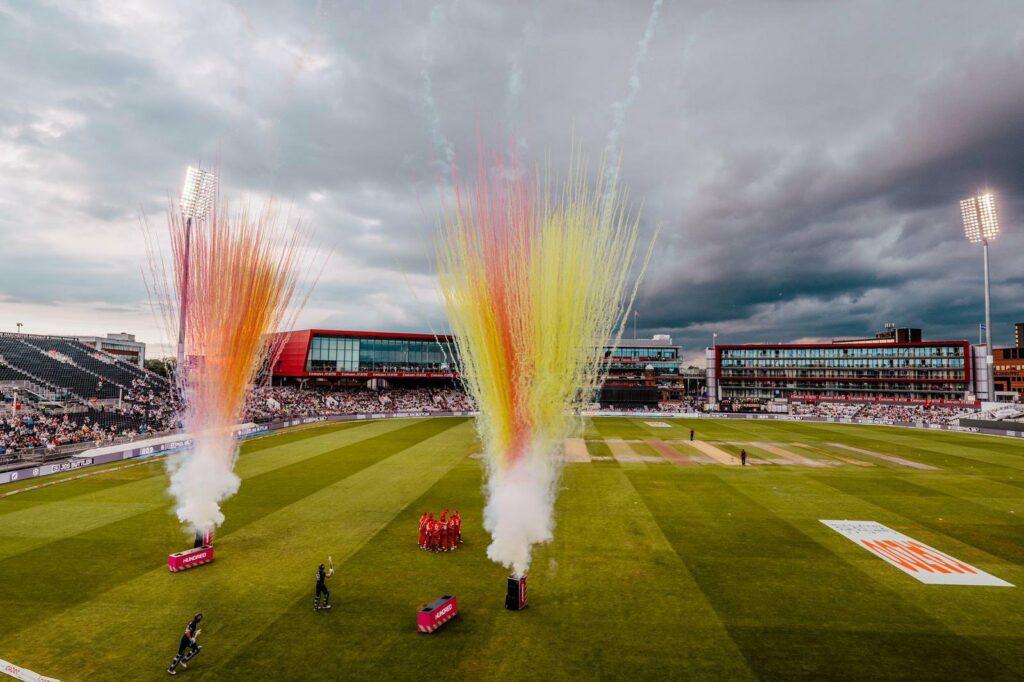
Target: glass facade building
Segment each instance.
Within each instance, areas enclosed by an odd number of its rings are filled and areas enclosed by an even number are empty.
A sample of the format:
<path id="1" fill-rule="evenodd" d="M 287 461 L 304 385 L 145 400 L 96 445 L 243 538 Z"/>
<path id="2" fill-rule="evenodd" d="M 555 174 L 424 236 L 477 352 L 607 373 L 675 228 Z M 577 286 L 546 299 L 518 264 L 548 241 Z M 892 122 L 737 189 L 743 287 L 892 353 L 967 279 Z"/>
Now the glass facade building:
<path id="1" fill-rule="evenodd" d="M 652 338 L 638 339 L 621 339 L 618 347 L 606 347 L 603 352 L 608 361 L 606 379 L 600 395 L 602 405 L 619 407 L 656 406 L 659 402 L 683 400 L 690 393 L 696 392 L 698 382 L 690 382 L 694 386 L 688 386 L 688 379 L 683 376 L 682 347 L 673 343 L 668 335 L 659 335 Z"/>
<path id="2" fill-rule="evenodd" d="M 324 334 L 312 336 L 307 363 L 307 372 L 381 373 L 391 372 L 404 373 L 444 373 L 453 371 L 454 344 L 448 340 L 402 338 L 346 337 Z"/>
<path id="3" fill-rule="evenodd" d="M 608 361 L 608 370 L 610 375 L 642 375 L 648 367 L 652 367 L 656 376 L 678 376 L 680 372 L 681 347 L 672 343 L 671 338 L 659 339 L 621 340 L 618 347 L 605 346 L 604 353 Z"/>
<path id="4" fill-rule="evenodd" d="M 268 374 L 280 384 L 308 380 L 320 385 L 376 379 L 396 380 L 401 385 L 447 382 L 458 378 L 459 363 L 456 344 L 452 337 L 428 334 L 305 329 L 275 335 L 281 349 Z M 685 393 L 684 379 L 681 375 L 681 348 L 665 336 L 652 339 L 623 340 L 617 349 L 605 348 L 603 352 L 609 361 L 609 380 L 621 385 L 650 386 L 671 397 Z"/>
<path id="5" fill-rule="evenodd" d="M 680 347 L 671 345 L 658 347 L 639 347 L 631 346 L 629 341 L 622 341 L 618 348 L 606 348 L 606 353 L 610 353 L 611 357 L 616 360 L 631 360 L 635 361 L 640 360 L 652 361 L 661 360 L 678 360 L 680 355 Z"/>
<path id="6" fill-rule="evenodd" d="M 751 398 L 760 399 L 785 398 L 794 395 L 811 395 L 833 397 L 850 397 L 934 399 L 958 400 L 971 390 L 969 347 L 968 342 L 923 342 L 919 343 L 855 344 L 801 344 L 716 346 L 716 374 L 720 383 L 721 398 Z"/>
<path id="7" fill-rule="evenodd" d="M 428 334 L 348 331 L 340 330 L 307 329 L 275 334 L 275 341 L 280 349 L 269 373 L 278 383 L 311 379 L 320 384 L 362 379 L 429 380 L 450 381 L 458 377 L 455 345 L 452 337 Z"/>

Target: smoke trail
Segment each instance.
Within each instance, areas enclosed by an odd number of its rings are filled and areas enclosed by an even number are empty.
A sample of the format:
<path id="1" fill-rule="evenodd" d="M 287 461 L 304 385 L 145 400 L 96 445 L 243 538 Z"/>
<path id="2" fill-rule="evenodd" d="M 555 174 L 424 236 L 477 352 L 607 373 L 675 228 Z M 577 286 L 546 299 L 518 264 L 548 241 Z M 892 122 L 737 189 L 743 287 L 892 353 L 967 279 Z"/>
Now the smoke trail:
<path id="1" fill-rule="evenodd" d="M 311 51 L 320 41 L 326 15 L 323 0 L 317 0 L 306 34 L 306 38 L 300 43 L 298 52 L 294 57 L 285 77 L 282 87 L 278 88 L 279 96 L 276 102 L 271 105 L 270 128 L 268 136 L 270 148 L 270 157 L 271 187 L 275 187 L 280 177 L 281 165 L 281 125 L 288 106 L 291 102 L 299 77 L 309 64 Z"/>
<path id="2" fill-rule="evenodd" d="M 440 116 L 433 90 L 431 72 L 435 58 L 435 40 L 445 19 L 445 9 L 440 3 L 431 8 L 427 30 L 423 38 L 421 48 L 421 67 L 420 71 L 423 87 L 423 100 L 427 115 L 429 119 L 431 135 L 442 171 L 445 176 L 450 176 L 455 158 L 454 148 L 450 140 L 445 136 L 441 127 Z"/>
<path id="3" fill-rule="evenodd" d="M 604 365 L 599 349 L 619 335 L 633 300 L 623 296 L 637 245 L 639 216 L 631 216 L 620 194 L 613 189 L 608 203 L 602 181 L 590 182 L 586 165 L 575 152 L 565 182 L 504 168 L 499 154 L 490 169 L 479 159 L 472 191 L 466 192 L 456 176 L 454 205 L 445 207 L 437 248 L 439 284 L 460 355 L 462 379 L 480 411 L 476 424 L 483 446 L 487 480 L 484 525 L 492 537 L 487 556 L 522 575 L 529 567 L 533 545 L 553 538 L 553 511 L 563 459 L 564 440 L 580 425 L 573 412 L 594 396 Z"/>
<path id="4" fill-rule="evenodd" d="M 518 157 L 523 158 L 527 150 L 527 139 L 521 128 L 518 107 L 519 98 L 523 88 L 523 69 L 522 62 L 524 57 L 536 39 L 538 31 L 535 22 L 533 17 L 525 23 L 521 32 L 519 43 L 507 51 L 508 73 L 506 92 L 506 119 L 515 141 Z"/>
<path id="5" fill-rule="evenodd" d="M 655 26 L 659 16 L 663 0 L 654 0 L 644 34 L 639 42 L 633 58 L 628 84 L 628 90 L 624 99 L 612 103 L 612 125 L 609 131 L 603 157 L 606 159 L 605 174 L 605 183 L 606 191 L 614 188 L 618 180 L 619 168 L 619 141 L 627 112 L 632 105 L 641 88 L 640 69 L 646 57 L 649 45 L 654 33 Z"/>

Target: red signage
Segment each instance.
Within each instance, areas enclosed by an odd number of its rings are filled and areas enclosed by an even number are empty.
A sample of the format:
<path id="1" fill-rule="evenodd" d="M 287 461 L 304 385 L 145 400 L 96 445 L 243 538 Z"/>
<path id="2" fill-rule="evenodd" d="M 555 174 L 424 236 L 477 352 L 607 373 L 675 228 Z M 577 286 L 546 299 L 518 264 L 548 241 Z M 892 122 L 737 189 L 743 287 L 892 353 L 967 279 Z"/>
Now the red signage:
<path id="1" fill-rule="evenodd" d="M 344 377 L 369 378 L 457 378 L 458 374 L 451 372 L 387 372 L 365 371 L 339 371 L 335 372 L 317 371 L 311 371 L 305 374 L 312 377 Z"/>
<path id="2" fill-rule="evenodd" d="M 904 404 L 946 406 L 978 406 L 978 401 L 971 401 L 947 399 L 926 399 L 891 397 L 877 397 L 871 396 L 848 398 L 833 396 L 824 396 L 797 394 L 792 394 L 787 399 L 791 401 L 820 402 L 865 403 Z"/>

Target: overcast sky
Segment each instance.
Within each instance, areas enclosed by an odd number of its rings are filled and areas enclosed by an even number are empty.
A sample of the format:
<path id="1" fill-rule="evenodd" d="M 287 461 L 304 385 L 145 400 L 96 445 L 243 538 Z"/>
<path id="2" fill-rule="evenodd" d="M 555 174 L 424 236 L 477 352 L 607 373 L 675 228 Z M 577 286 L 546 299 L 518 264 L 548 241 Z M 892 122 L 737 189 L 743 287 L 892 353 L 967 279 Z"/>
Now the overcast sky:
<path id="1" fill-rule="evenodd" d="M 1012 343 L 1012 322 L 1024 321 L 1024 7 L 1019 0 L 742 1 L 494 2 L 187 2 L 0 1 L 0 331 L 93 334 L 127 330 L 156 345 L 167 340 L 152 313 L 142 274 L 146 263 L 140 214 L 157 226 L 189 163 L 218 164 L 226 196 L 278 197 L 307 222 L 332 255 L 298 326 L 441 332 L 446 323 L 434 290 L 429 244 L 449 153 L 463 162 L 475 156 L 477 134 L 506 146 L 513 139 L 525 161 L 562 165 L 574 137 L 595 160 L 608 147 L 621 156 L 621 180 L 642 208 L 645 235 L 661 224 L 660 242 L 638 301 L 640 335 L 669 332 L 693 356 L 718 331 L 720 342 L 775 341 L 869 334 L 886 322 L 923 327 L 928 338 L 976 339 L 982 315 L 982 254 L 963 237 L 957 201 L 986 185 L 996 192 L 1004 231 L 992 248 L 993 327 L 995 343 Z"/>

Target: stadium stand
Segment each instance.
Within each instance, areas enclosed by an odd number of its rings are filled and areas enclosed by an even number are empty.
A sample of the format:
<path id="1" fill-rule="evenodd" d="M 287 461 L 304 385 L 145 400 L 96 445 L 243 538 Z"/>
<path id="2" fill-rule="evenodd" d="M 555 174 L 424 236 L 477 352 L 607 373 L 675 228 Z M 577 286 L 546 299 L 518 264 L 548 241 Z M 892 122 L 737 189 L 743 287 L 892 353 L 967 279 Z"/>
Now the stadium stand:
<path id="1" fill-rule="evenodd" d="M 127 369 L 127 363 L 123 363 L 108 355 L 93 349 L 89 349 L 78 341 L 56 338 L 48 338 L 43 341 L 32 344 L 45 350 L 64 354 L 69 357 L 75 364 L 89 372 L 123 388 L 129 387 L 138 376 Z"/>
<path id="2" fill-rule="evenodd" d="M 177 403 L 168 381 L 123 362 L 112 361 L 77 342 L 61 338 L 29 337 L 30 344 L 0 335 L 0 393 L 4 394 L 0 411 L 0 466 L 16 451 L 62 451 L 76 444 L 88 445 L 141 437 L 180 428 Z M 254 388 L 247 400 L 241 421 L 263 422 L 296 417 L 325 417 L 334 415 L 403 413 L 466 412 L 476 409 L 466 392 L 451 385 L 443 388 L 387 388 L 376 390 L 359 387 L 320 389 L 304 389 L 288 386 Z M 871 418 L 876 420 L 956 424 L 961 417 L 978 415 L 978 410 L 947 406 L 844 403 L 791 404 L 790 413 L 795 415 L 836 418 Z M 657 409 L 666 412 L 700 412 L 707 406 L 697 398 L 659 404 Z M 77 400 L 67 400 L 56 406 L 45 393 L 57 393 L 74 393 Z M 121 400 L 96 402 L 88 399 L 111 394 L 110 387 L 119 392 Z M 11 395 L 17 388 L 22 409 L 15 413 Z M 1011 407 L 999 416 L 1015 417 Z M 615 412 L 630 412 L 635 410 L 611 409 Z"/>
<path id="3" fill-rule="evenodd" d="M 459 389 L 432 389 L 422 388 L 408 389 L 372 390 L 357 388 L 328 391 L 308 390 L 303 391 L 292 387 L 265 387 L 255 389 L 249 396 L 246 407 L 246 419 L 253 421 L 267 421 L 272 419 L 296 416 L 322 416 L 369 413 L 469 411 L 474 409 L 467 395 Z"/>
<path id="4" fill-rule="evenodd" d="M 836 418 L 852 418 L 857 416 L 865 406 L 864 404 L 846 404 L 838 403 L 836 404 L 824 403 L 818 404 L 794 404 L 790 406 L 790 414 L 797 415 Z"/>
<path id="5" fill-rule="evenodd" d="M 31 381 L 55 395 L 45 395 L 46 399 L 57 400 L 75 399 L 81 401 L 100 400 L 111 401 L 117 399 L 139 382 L 158 390 L 167 390 L 166 380 L 107 354 L 90 348 L 75 340 L 61 337 L 54 337 L 0 334 L 0 362 L 9 369 L 24 376 L 14 380 Z"/>
<path id="6" fill-rule="evenodd" d="M 937 424 L 956 425 L 961 418 L 978 416 L 977 408 L 951 407 L 928 405 L 896 405 L 875 403 L 867 404 L 851 404 L 819 403 L 817 404 L 793 404 L 790 409 L 790 414 L 806 416 L 833 418 L 857 418 L 899 422 L 921 422 Z"/>
<path id="7" fill-rule="evenodd" d="M 2 356 L 0 356 L 0 390 L 5 387 L 9 390 L 17 389 L 23 396 L 27 394 L 36 400 L 53 400 L 64 392 L 57 388 L 46 384 L 31 376 L 2 362 Z"/>
<path id="8" fill-rule="evenodd" d="M 117 386 L 97 375 L 75 365 L 69 357 L 60 353 L 50 353 L 21 338 L 1 337 L 0 342 L 0 354 L 7 364 L 41 381 L 45 384 L 64 390 L 78 400 L 99 399 L 116 399 L 118 395 Z"/>
<path id="9" fill-rule="evenodd" d="M 1012 405 L 1002 406 L 974 415 L 974 418 L 985 420 L 1000 421 L 1017 421 L 1024 416 L 1024 406 Z"/>
<path id="10" fill-rule="evenodd" d="M 130 363 L 89 347 L 74 339 L 63 337 L 0 334 L 0 449 L 0 465 L 10 462 L 14 451 L 63 451 L 76 444 L 90 445 L 167 430 L 177 425 L 173 397 L 167 380 Z"/>

